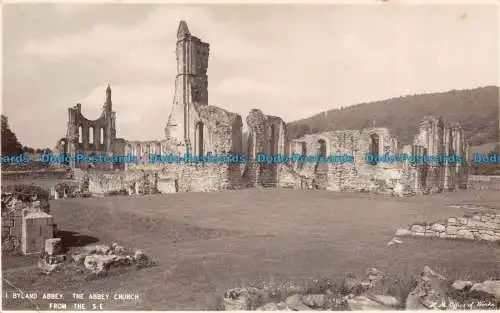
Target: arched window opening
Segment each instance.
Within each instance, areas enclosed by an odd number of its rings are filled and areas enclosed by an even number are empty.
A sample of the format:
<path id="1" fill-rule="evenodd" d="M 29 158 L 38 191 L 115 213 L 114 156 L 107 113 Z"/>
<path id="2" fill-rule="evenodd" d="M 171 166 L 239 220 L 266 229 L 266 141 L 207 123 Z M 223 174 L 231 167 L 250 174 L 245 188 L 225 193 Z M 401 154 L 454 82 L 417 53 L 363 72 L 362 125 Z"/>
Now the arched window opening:
<path id="1" fill-rule="evenodd" d="M 269 151 L 271 156 L 273 156 L 277 154 L 276 147 L 276 131 L 274 123 L 270 128 L 271 131 L 270 132 L 269 144 L 270 148 Z"/>
<path id="2" fill-rule="evenodd" d="M 318 158 L 317 165 L 316 163 L 315 169 L 315 173 L 317 174 L 321 174 L 326 175 L 328 171 L 328 165 L 326 162 L 327 152 L 326 145 L 326 141 L 323 139 L 319 139 L 317 142 L 318 148 L 317 152 Z"/>
<path id="3" fill-rule="evenodd" d="M 94 129 L 93 127 L 89 127 L 89 144 L 94 144 Z"/>
<path id="4" fill-rule="evenodd" d="M 318 142 L 319 147 L 318 148 L 318 155 L 321 157 L 326 158 L 326 143 L 324 139 L 319 139 Z"/>
<path id="5" fill-rule="evenodd" d="M 83 131 L 82 126 L 79 126 L 78 129 L 78 143 L 81 143 L 79 144 L 83 143 Z"/>
<path id="6" fill-rule="evenodd" d="M 103 145 L 104 143 L 104 128 L 101 127 L 100 130 L 100 144 Z"/>
<path id="7" fill-rule="evenodd" d="M 203 156 L 204 152 L 204 147 L 203 143 L 204 139 L 204 125 L 202 122 L 198 122 L 196 128 L 195 148 L 195 155 L 199 156 Z"/>
<path id="8" fill-rule="evenodd" d="M 140 160 L 142 156 L 141 146 L 138 144 L 137 143 L 135 151 L 136 155 L 136 157 Z"/>
<path id="9" fill-rule="evenodd" d="M 377 163 L 377 159 L 379 155 L 379 136 L 376 134 L 372 134 L 370 137 L 370 153 L 372 157 L 373 155 L 373 161 L 372 159 L 371 165 L 376 165 Z"/>

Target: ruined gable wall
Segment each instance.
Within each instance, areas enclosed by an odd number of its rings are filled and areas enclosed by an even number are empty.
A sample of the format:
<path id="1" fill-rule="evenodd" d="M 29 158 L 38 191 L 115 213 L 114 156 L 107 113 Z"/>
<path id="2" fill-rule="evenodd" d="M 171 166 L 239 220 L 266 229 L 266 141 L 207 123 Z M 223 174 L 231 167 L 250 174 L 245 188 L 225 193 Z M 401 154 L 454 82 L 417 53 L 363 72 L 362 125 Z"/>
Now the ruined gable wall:
<path id="1" fill-rule="evenodd" d="M 281 118 L 274 116 L 267 116 L 257 109 L 252 109 L 246 119 L 249 131 L 246 152 L 248 161 L 244 171 L 243 179 L 249 187 L 254 186 L 260 186 L 269 187 L 279 185 L 279 168 L 280 164 L 273 162 L 268 163 L 262 162 L 258 162 L 257 158 L 260 153 L 270 156 L 287 156 L 289 153 L 289 146 L 286 129 L 286 125 Z"/>
<path id="2" fill-rule="evenodd" d="M 244 178 L 246 181 L 248 187 L 254 187 L 260 184 L 261 168 L 261 164 L 258 163 L 256 159 L 259 153 L 263 153 L 268 154 L 267 139 L 268 141 L 268 126 L 266 117 L 259 109 L 252 109 L 246 119 L 246 121 L 248 126 L 249 136 L 247 152 L 247 163 L 244 174 Z"/>
<path id="3" fill-rule="evenodd" d="M 166 132 L 167 138 L 178 148 L 178 152 L 182 154 L 189 152 L 193 153 L 195 145 L 197 123 L 199 122 L 198 109 L 202 106 L 208 105 L 208 84 L 207 73 L 209 54 L 209 44 L 202 41 L 196 37 L 190 35 L 185 24 L 185 31 L 178 38 L 176 48 L 177 70 L 177 74 L 175 82 L 175 89 L 174 100 L 167 124 Z"/>
<path id="4" fill-rule="evenodd" d="M 79 153 L 100 155 L 101 154 L 112 154 L 113 146 L 115 139 L 115 132 L 114 128 L 115 112 L 104 110 L 99 118 L 95 120 L 90 120 L 84 117 L 81 111 L 81 104 L 77 104 L 76 106 L 68 109 L 69 119 L 66 140 L 67 149 L 66 153 L 72 156 L 74 156 Z M 106 164 L 96 164 L 97 167 L 107 168 L 110 166 Z M 75 165 L 81 167 L 87 167 L 83 162 Z M 93 130 L 93 134 L 91 133 L 91 129 Z M 81 130 L 81 137 L 80 134 L 80 128 Z"/>
<path id="5" fill-rule="evenodd" d="M 204 129 L 203 140 L 204 138 L 204 148 L 205 154 L 210 151 L 213 155 L 230 154 L 235 154 L 242 153 L 242 119 L 240 115 L 225 110 L 215 106 L 200 106 L 198 110 L 199 120 L 203 123 Z"/>

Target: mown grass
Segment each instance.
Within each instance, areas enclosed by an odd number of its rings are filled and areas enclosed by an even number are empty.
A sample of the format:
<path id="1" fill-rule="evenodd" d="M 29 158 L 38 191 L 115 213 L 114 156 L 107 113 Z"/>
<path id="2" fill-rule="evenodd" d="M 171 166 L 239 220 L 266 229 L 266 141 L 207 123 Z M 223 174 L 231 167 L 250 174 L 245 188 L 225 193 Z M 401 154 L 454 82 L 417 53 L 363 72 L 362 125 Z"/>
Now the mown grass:
<path id="1" fill-rule="evenodd" d="M 387 246 L 397 228 L 422 220 L 442 220 L 465 213 L 466 209 L 446 207 L 451 203 L 473 203 L 488 205 L 500 202 L 500 196 L 495 192 L 469 193 L 454 193 L 424 197 L 401 199 L 365 194 L 345 194 L 317 191 L 300 192 L 287 190 L 242 190 L 234 192 L 210 193 L 192 193 L 135 197 L 118 196 L 109 198 L 69 199 L 51 201 L 51 211 L 60 230 L 96 238 L 101 243 L 109 244 L 115 241 L 131 250 L 140 249 L 147 255 L 158 261 L 158 266 L 137 271 L 129 271 L 99 279 L 83 280 L 54 276 L 39 277 L 35 280 L 24 278 L 15 270 L 20 257 L 3 258 L 4 276 L 24 290 L 41 290 L 90 292 L 101 290 L 140 293 L 140 301 L 108 304 L 108 309 L 119 308 L 142 310 L 200 310 L 217 308 L 217 300 L 227 289 L 261 283 L 271 283 L 277 286 L 292 282 L 303 288 L 312 280 L 330 279 L 337 289 L 348 271 L 359 277 L 370 267 L 376 267 L 390 276 L 380 293 L 404 297 L 412 279 L 427 265 L 439 272 L 445 270 L 450 279 L 461 279 L 461 273 L 471 273 L 475 280 L 484 280 L 500 272 L 498 260 L 500 246 L 466 241 L 425 238 L 402 238 L 403 244 Z M 278 291 L 277 299 L 285 298 L 293 292 L 289 288 Z M 3 301 L 5 308 L 22 308 L 23 304 Z M 308 286 L 312 292 L 319 286 Z"/>

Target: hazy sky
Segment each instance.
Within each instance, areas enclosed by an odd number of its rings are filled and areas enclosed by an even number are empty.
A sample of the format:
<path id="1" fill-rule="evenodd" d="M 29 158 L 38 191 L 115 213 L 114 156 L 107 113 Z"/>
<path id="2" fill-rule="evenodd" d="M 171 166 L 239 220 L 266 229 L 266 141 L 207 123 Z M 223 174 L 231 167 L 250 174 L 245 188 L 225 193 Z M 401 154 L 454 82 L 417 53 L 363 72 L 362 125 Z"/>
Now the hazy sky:
<path id="1" fill-rule="evenodd" d="M 397 5 L 390 1 L 380 5 L 260 5 L 107 4 L 7 4 L 3 9 L 3 113 L 8 116 L 11 127 L 24 145 L 51 148 L 66 132 L 67 108 L 80 102 L 86 118 L 95 119 L 100 115 L 105 95 L 105 86 L 109 80 L 113 93 L 113 107 L 117 114 L 117 136 L 131 140 L 163 139 L 165 125 L 173 98 L 176 69 L 175 50 L 177 26 L 181 19 L 186 20 L 191 33 L 210 44 L 209 75 L 209 103 L 240 114 L 245 118 L 251 108 L 260 108 L 266 114 L 281 116 L 287 122 L 341 106 L 411 94 L 498 85 L 498 8 L 491 5 Z"/>

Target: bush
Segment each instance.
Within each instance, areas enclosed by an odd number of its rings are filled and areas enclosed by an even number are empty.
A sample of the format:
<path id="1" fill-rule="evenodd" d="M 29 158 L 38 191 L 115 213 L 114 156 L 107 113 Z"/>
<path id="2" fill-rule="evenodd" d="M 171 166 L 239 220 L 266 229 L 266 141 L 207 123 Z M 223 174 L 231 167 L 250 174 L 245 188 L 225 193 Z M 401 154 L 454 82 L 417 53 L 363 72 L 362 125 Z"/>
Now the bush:
<path id="1" fill-rule="evenodd" d="M 30 203 L 34 201 L 40 201 L 42 211 L 49 212 L 49 192 L 42 188 L 33 184 L 13 184 L 15 185 L 2 186 L 2 198 L 1 200 L 2 208 L 7 208 L 9 203 L 13 199 L 17 199 L 21 201 L 26 203 Z"/>
<path id="2" fill-rule="evenodd" d="M 40 187 L 33 184 L 13 184 L 15 185 L 2 186 L 2 193 L 10 193 L 18 199 L 22 201 L 29 202 L 36 200 L 49 200 L 49 195 L 48 191 Z"/>

